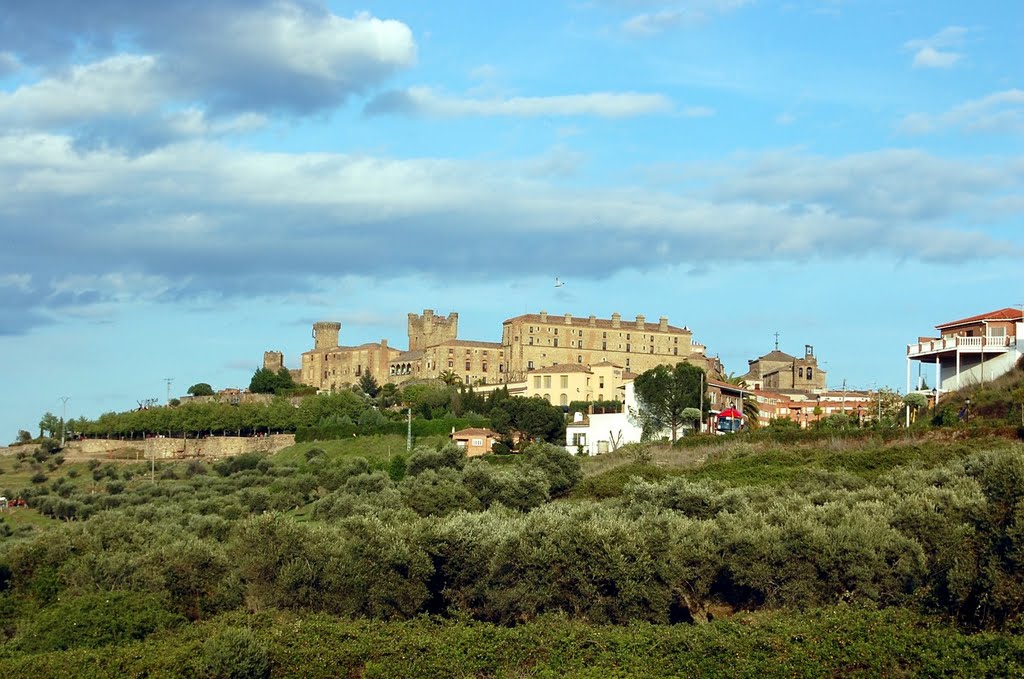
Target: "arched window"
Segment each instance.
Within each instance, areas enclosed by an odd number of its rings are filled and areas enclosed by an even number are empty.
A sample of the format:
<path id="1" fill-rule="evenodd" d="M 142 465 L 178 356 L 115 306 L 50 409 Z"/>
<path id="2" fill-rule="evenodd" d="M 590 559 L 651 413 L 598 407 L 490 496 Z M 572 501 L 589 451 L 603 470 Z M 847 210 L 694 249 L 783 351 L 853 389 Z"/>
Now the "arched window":
<path id="1" fill-rule="evenodd" d="M 560 405 L 563 406 L 568 406 L 568 398 L 567 394 L 563 393 L 560 397 Z"/>
<path id="2" fill-rule="evenodd" d="M 806 371 L 806 377 L 808 380 L 812 379 L 812 368 L 808 367 Z"/>

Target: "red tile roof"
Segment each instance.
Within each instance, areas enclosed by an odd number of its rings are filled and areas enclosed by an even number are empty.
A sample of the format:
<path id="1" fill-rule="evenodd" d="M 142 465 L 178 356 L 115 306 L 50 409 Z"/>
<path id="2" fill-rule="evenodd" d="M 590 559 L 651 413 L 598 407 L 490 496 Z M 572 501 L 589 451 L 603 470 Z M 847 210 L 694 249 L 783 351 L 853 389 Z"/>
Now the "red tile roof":
<path id="1" fill-rule="evenodd" d="M 942 329 L 967 324 L 980 322 L 988 320 L 1021 320 L 1024 316 L 1024 310 L 1011 308 L 1005 308 L 998 310 L 934 326 L 938 329 Z"/>
<path id="2" fill-rule="evenodd" d="M 458 437 L 465 438 L 469 438 L 475 436 L 493 437 L 497 435 L 491 430 L 484 428 L 467 428 L 455 432 L 451 434 L 452 439 Z"/>
<path id="3" fill-rule="evenodd" d="M 584 365 L 572 363 L 563 363 L 535 369 L 528 371 L 531 374 L 573 373 L 591 373 L 590 369 Z"/>

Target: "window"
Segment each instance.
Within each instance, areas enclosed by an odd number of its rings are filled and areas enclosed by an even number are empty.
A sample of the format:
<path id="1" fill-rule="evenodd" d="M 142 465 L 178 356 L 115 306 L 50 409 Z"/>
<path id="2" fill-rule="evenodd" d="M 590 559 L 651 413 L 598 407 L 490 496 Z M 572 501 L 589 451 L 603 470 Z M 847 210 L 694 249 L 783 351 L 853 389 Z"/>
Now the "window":
<path id="1" fill-rule="evenodd" d="M 678 347 L 674 347 L 673 350 L 673 355 L 678 355 Z"/>
<path id="2" fill-rule="evenodd" d="M 488 368 L 488 366 L 486 362 L 485 361 L 482 365 L 482 370 L 483 372 L 487 372 Z"/>
<path id="3" fill-rule="evenodd" d="M 654 345 L 651 345 L 650 349 L 650 353 L 653 354 L 655 352 L 655 348 Z"/>
<path id="4" fill-rule="evenodd" d="M 577 361 L 580 365 L 582 362 L 582 355 L 578 355 L 577 357 Z"/>
<path id="5" fill-rule="evenodd" d="M 539 389 L 541 386 L 541 376 L 537 375 L 535 376 L 534 377 L 534 388 Z"/>
<path id="6" fill-rule="evenodd" d="M 528 361 L 528 370 L 532 370 L 534 368 L 534 364 L 532 360 L 530 361 Z"/>
<path id="7" fill-rule="evenodd" d="M 604 388 L 604 378 L 602 375 L 599 379 L 599 388 Z"/>
<path id="8" fill-rule="evenodd" d="M 626 339 L 629 340 L 630 340 L 630 335 L 628 332 L 626 335 Z"/>
<path id="9" fill-rule="evenodd" d="M 808 380 L 812 379 L 812 368 L 808 366 L 806 373 L 806 377 Z"/>
<path id="10" fill-rule="evenodd" d="M 803 378 L 804 376 L 804 371 L 802 367 L 798 368 L 798 374 L 800 378 Z"/>
<path id="11" fill-rule="evenodd" d="M 554 331 L 554 335 L 558 335 L 558 328 L 555 328 Z"/>
<path id="12" fill-rule="evenodd" d="M 471 362 L 467 360 L 466 362 L 465 360 L 465 370 L 468 371 L 471 369 Z"/>
<path id="13" fill-rule="evenodd" d="M 607 332 L 605 331 L 603 332 L 602 333 L 602 338 L 607 338 Z"/>
<path id="14" fill-rule="evenodd" d="M 630 366 L 630 360 L 628 357 L 625 362 L 626 364 L 626 366 L 624 367 L 629 368 Z"/>
<path id="15" fill-rule="evenodd" d="M 560 387 L 563 389 L 567 389 L 569 385 L 568 384 L 568 375 L 561 375 L 560 378 Z"/>
<path id="16" fill-rule="evenodd" d="M 531 337 L 529 337 L 528 344 L 532 346 L 534 343 L 534 339 L 531 335 Z"/>
<path id="17" fill-rule="evenodd" d="M 547 388 L 551 388 L 551 382 L 552 384 L 551 375 L 544 375 L 543 377 L 544 387 Z"/>
<path id="18" fill-rule="evenodd" d="M 453 368 L 454 364 L 453 360 L 449 360 L 448 362 L 448 366 L 449 368 Z"/>
<path id="19" fill-rule="evenodd" d="M 564 407 L 568 406 L 568 398 L 567 394 L 563 393 L 560 396 L 560 403 L 559 405 Z"/>
<path id="20" fill-rule="evenodd" d="M 573 433 L 572 445 L 577 446 L 586 446 L 586 433 Z"/>
<path id="21" fill-rule="evenodd" d="M 484 443 L 482 438 L 475 438 L 471 439 L 471 446 L 479 448 L 479 447 L 483 447 Z"/>
<path id="22" fill-rule="evenodd" d="M 553 345 L 554 347 L 558 347 L 558 339 L 556 336 L 553 341 Z"/>
<path id="23" fill-rule="evenodd" d="M 626 346 L 626 352 L 630 352 L 631 345 L 627 343 Z"/>
<path id="24" fill-rule="evenodd" d="M 503 370 L 504 367 L 503 364 L 499 364 L 499 368 L 498 372 L 501 373 L 505 372 Z"/>

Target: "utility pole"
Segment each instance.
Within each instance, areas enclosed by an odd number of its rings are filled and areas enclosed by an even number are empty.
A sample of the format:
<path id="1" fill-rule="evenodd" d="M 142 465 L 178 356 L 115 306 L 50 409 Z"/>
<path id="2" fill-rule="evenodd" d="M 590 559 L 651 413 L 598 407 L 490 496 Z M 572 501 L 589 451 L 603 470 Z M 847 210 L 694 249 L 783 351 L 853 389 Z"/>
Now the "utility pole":
<path id="1" fill-rule="evenodd" d="M 167 403 L 169 404 L 171 397 L 171 385 L 173 381 L 173 378 L 163 378 L 166 383 L 167 395 Z"/>
<path id="2" fill-rule="evenodd" d="M 63 448 L 65 444 L 65 432 L 66 424 L 65 426 L 66 416 L 66 403 L 71 398 L 67 396 L 63 396 L 58 399 L 62 401 L 61 435 L 60 447 Z"/>
<path id="3" fill-rule="evenodd" d="M 411 406 L 407 410 L 407 452 L 410 452 L 412 447 L 411 415 Z"/>
<path id="4" fill-rule="evenodd" d="M 699 408 L 701 415 L 701 426 L 700 431 L 703 431 L 704 424 L 703 409 L 704 382 L 704 373 L 702 372 L 700 376 L 699 404 Z"/>

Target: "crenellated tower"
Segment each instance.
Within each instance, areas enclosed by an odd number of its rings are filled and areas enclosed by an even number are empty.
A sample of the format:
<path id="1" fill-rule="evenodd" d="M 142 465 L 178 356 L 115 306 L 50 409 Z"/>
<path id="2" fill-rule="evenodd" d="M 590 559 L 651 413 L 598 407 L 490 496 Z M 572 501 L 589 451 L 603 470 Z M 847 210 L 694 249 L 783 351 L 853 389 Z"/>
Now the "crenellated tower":
<path id="1" fill-rule="evenodd" d="M 422 315 L 408 313 L 408 329 L 409 351 L 423 350 L 428 347 L 435 346 L 443 342 L 457 339 L 458 325 L 458 313 L 452 312 L 447 317 L 435 316 L 433 310 L 425 309 Z"/>
<path id="2" fill-rule="evenodd" d="M 313 324 L 312 335 L 315 341 L 314 346 L 315 350 L 331 349 L 339 346 L 339 335 L 342 323 L 336 322 L 321 321 Z"/>
<path id="3" fill-rule="evenodd" d="M 284 366 L 283 353 L 279 351 L 264 351 L 263 368 L 271 371 L 275 373 L 279 372 Z"/>

